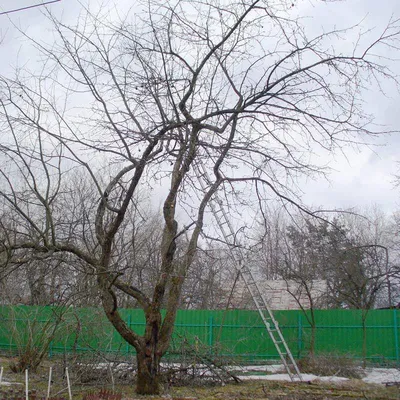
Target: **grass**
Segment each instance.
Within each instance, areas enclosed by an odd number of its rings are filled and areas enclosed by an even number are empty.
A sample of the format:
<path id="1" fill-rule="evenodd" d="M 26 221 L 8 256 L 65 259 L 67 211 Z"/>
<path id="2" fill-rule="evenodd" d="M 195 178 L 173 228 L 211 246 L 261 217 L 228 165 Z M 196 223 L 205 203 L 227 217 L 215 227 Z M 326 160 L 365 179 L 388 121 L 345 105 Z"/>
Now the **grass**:
<path id="1" fill-rule="evenodd" d="M 166 389 L 163 396 L 150 397 L 153 400 L 164 399 L 178 400 L 189 399 L 210 400 L 242 400 L 263 399 L 276 400 L 280 399 L 285 400 L 312 400 L 339 399 L 343 400 L 350 399 L 389 400 L 400 399 L 400 393 L 399 388 L 395 387 L 387 388 L 381 385 L 366 384 L 358 380 L 350 380 L 350 381 L 339 383 L 326 383 L 322 382 L 304 383 L 295 383 L 275 381 L 247 381 L 240 384 L 229 384 L 224 386 L 202 387 L 174 387 Z M 118 385 L 115 389 L 123 394 L 123 399 L 144 399 L 144 397 L 135 395 L 133 385 Z M 46 389 L 46 384 L 45 380 L 36 379 L 31 381 L 31 388 L 37 390 L 39 394 L 45 395 Z M 89 390 L 93 390 L 93 387 L 74 387 L 73 394 L 74 400 L 82 399 L 84 393 Z M 58 396 L 62 396 L 68 398 L 67 390 L 59 385 L 53 385 L 53 395 L 58 391 Z"/>
<path id="2" fill-rule="evenodd" d="M 295 383 L 272 381 L 263 382 L 257 381 L 250 381 L 237 385 L 227 385 L 223 387 L 205 388 L 174 388 L 170 394 L 172 398 L 177 397 L 194 397 L 202 400 L 215 399 L 228 400 L 232 399 L 239 400 L 263 399 L 276 400 L 280 399 L 285 400 L 311 400 L 334 399 L 383 399 L 400 399 L 400 393 L 398 388 L 386 388 L 380 385 L 372 385 L 357 381 L 350 381 L 338 384 L 330 384 L 315 382 L 311 384 L 305 383 Z"/>
<path id="3" fill-rule="evenodd" d="M 258 399 L 281 400 L 317 400 L 334 399 L 347 400 L 352 399 L 385 400 L 400 399 L 400 391 L 398 387 L 391 387 L 387 388 L 382 385 L 368 384 L 360 380 L 354 379 L 348 381 L 337 383 L 317 382 L 319 381 L 297 383 L 274 381 L 246 381 L 240 384 L 228 384 L 224 386 L 184 387 L 172 387 L 166 388 L 162 396 L 149 397 L 153 400 L 182 400 L 186 399 L 211 400 L 249 400 Z M 46 365 L 35 374 L 30 376 L 30 389 L 36 389 L 39 395 L 45 395 L 47 390 L 47 381 L 48 365 Z M 55 376 L 52 388 L 52 396 L 60 396 L 68 398 L 66 381 L 60 376 Z M 146 397 L 135 395 L 133 383 L 128 385 L 116 385 L 115 390 L 123 394 L 123 399 L 144 399 Z M 102 386 L 80 385 L 73 384 L 73 400 L 81 400 L 85 392 L 92 390 L 98 390 Z M 11 374 L 9 370 L 5 372 L 5 380 L 14 382 L 15 387 L 23 387 L 24 379 L 24 374 Z M 0 365 L 7 367 L 6 360 L 0 360 Z"/>

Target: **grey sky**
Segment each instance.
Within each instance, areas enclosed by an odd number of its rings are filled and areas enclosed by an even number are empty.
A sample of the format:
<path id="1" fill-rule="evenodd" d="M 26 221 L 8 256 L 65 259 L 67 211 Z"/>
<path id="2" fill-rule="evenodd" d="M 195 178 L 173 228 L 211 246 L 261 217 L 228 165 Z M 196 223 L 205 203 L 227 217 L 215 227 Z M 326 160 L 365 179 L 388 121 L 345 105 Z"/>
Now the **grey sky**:
<path id="1" fill-rule="evenodd" d="M 337 153 L 328 161 L 333 170 L 329 182 L 322 179 L 300 182 L 306 204 L 331 208 L 337 207 L 344 208 L 376 204 L 389 212 L 400 208 L 400 189 L 393 189 L 393 174 L 399 170 L 397 163 L 400 158 L 400 133 L 371 141 L 371 146 L 346 150 L 346 156 Z M 400 0 L 352 0 L 333 2 L 322 2 L 318 0 L 295 0 L 295 12 L 303 16 L 309 16 L 306 23 L 310 31 L 317 31 L 322 27 L 327 30 L 352 25 L 361 21 L 366 27 L 382 29 L 392 15 L 400 19 Z M 17 64 L 34 65 L 36 54 L 24 41 L 23 36 L 13 26 L 8 19 L 37 40 L 49 40 L 49 26 L 39 8 L 0 17 L 0 34 L 3 38 L 3 43 L 0 49 L 0 74 L 7 75 Z M 400 129 L 400 117 L 399 113 L 400 95 L 394 87 L 386 85 L 387 97 L 385 98 L 372 91 L 365 98 L 365 107 L 376 116 L 376 122 L 386 126 L 387 130 Z M 76 0 L 63 0 L 49 7 L 55 14 L 73 22 L 83 7 Z M 8 10 L 34 4 L 34 0 L 0 0 L 0 11 Z M 132 2 L 118 1 L 119 8 L 131 6 Z M 400 76 L 400 62 L 394 68 Z M 346 47 L 346 39 L 339 44 Z"/>
<path id="2" fill-rule="evenodd" d="M 379 205 L 386 211 L 391 211 L 400 207 L 400 195 L 399 190 L 393 187 L 394 174 L 399 171 L 399 164 L 400 134 L 394 133 L 370 142 L 374 144 L 367 148 L 349 149 L 345 152 L 348 157 L 340 156 L 331 165 L 336 171 L 331 174 L 329 182 L 322 181 L 308 182 L 306 187 L 305 198 L 308 203 L 321 204 L 331 207 L 352 207 L 359 206 L 364 207 L 373 204 Z M 331 28 L 335 26 L 340 27 L 353 24 L 363 20 L 364 24 L 371 28 L 382 29 L 390 18 L 400 18 L 400 2 L 395 0 L 376 1 L 372 0 L 358 0 L 356 1 L 345 1 L 327 4 L 323 7 L 308 7 L 309 14 L 314 13 L 314 19 L 324 26 Z M 400 130 L 399 104 L 400 98 L 398 91 L 393 87 L 386 84 L 385 88 L 387 97 L 385 98 L 374 92 L 368 93 L 365 97 L 365 108 L 376 116 L 376 123 L 385 126 L 387 130 Z M 393 67 L 396 73 L 400 74 L 400 64 L 396 63 Z"/>

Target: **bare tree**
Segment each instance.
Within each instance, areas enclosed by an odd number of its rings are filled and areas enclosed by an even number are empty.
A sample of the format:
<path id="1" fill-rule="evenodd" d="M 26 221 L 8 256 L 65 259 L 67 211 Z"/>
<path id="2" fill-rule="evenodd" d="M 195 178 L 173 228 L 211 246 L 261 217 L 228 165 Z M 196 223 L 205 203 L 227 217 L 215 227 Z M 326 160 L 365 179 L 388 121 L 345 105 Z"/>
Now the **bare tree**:
<path id="1" fill-rule="evenodd" d="M 314 310 L 320 308 L 349 308 L 362 310 L 363 325 L 370 309 L 391 302 L 391 281 L 398 276 L 398 269 L 392 259 L 391 239 L 393 235 L 383 213 L 376 208 L 360 211 L 335 212 L 334 217 L 325 214 L 324 219 L 306 218 L 301 215 L 292 215 L 290 220 L 280 217 L 278 212 L 263 214 L 268 218 L 264 221 L 266 234 L 261 231 L 262 238 L 260 270 L 263 276 L 270 277 L 273 269 L 275 279 L 283 279 L 286 283 L 286 290 L 303 312 L 311 328 L 310 343 L 310 354 L 314 353 L 316 321 Z M 271 254 L 267 255 L 264 262 L 262 257 L 267 248 Z M 276 260 L 271 265 L 270 260 Z"/>
<path id="2" fill-rule="evenodd" d="M 202 248 L 197 251 L 196 256 L 189 271 L 182 290 L 181 301 L 181 308 L 190 309 L 225 309 L 228 305 L 230 289 L 233 282 L 231 276 L 232 269 L 231 260 L 226 251 L 220 247 L 214 248 L 207 246 L 207 248 Z"/>
<path id="3" fill-rule="evenodd" d="M 343 239 L 341 245 L 338 237 L 338 252 L 335 264 L 340 267 L 328 279 L 328 284 L 334 298 L 331 304 L 338 306 L 368 310 L 377 306 L 377 302 L 383 292 L 388 293 L 385 303 L 391 303 L 390 288 L 390 279 L 398 274 L 397 268 L 392 259 L 391 233 L 384 214 L 376 207 L 362 212 L 342 214 L 337 222 L 341 229 Z"/>
<path id="4" fill-rule="evenodd" d="M 311 154 L 321 151 L 328 152 L 375 132 L 369 125 L 370 118 L 361 108 L 363 91 L 381 79 L 391 79 L 397 84 L 387 66 L 384 51 L 397 49 L 399 34 L 398 20 L 393 20 L 380 32 L 363 32 L 359 26 L 347 31 L 335 31 L 308 38 L 301 24 L 291 14 L 291 3 L 277 1 L 272 5 L 260 0 L 222 1 L 140 1 L 144 10 L 132 20 L 116 23 L 107 18 L 106 12 L 86 13 L 74 27 L 53 19 L 55 36 L 50 45 L 34 42 L 43 60 L 42 72 L 19 70 L 14 78 L 1 80 L 1 197 L 18 226 L 1 245 L 10 263 L 31 259 L 49 259 L 65 252 L 95 278 L 105 314 L 119 334 L 136 349 L 138 369 L 137 393 L 152 394 L 159 392 L 160 360 L 168 349 L 183 284 L 196 255 L 200 233 L 216 236 L 208 222 L 208 205 L 217 191 L 223 192 L 231 214 L 277 196 L 285 206 L 294 205 L 309 213 L 294 194 L 291 183 L 301 174 L 323 173 L 323 167 L 313 164 Z M 134 213 L 136 192 L 161 186 L 158 195 L 163 197 L 163 220 L 157 272 L 149 294 L 130 282 L 119 264 L 124 222 Z M 141 335 L 130 328 L 119 312 L 121 294 L 123 299 L 131 296 L 142 308 L 146 318 L 145 332 Z M 73 205 L 73 213 L 64 210 L 70 192 L 76 190 L 68 184 L 73 176 L 82 176 L 90 185 L 90 196 Z M 335 49 L 338 37 L 359 32 L 359 39 L 350 51 Z M 212 178 L 204 191 L 198 181 L 203 178 L 196 170 L 202 162 Z M 113 173 L 105 173 L 100 165 L 113 164 Z M 235 223 L 239 229 L 247 221 Z M 166 310 L 165 317 L 160 313 L 163 305 Z"/>
<path id="5" fill-rule="evenodd" d="M 399 239 L 400 235 L 400 214 L 397 210 L 392 216 L 389 224 L 390 240 L 391 258 L 391 262 L 395 268 L 399 269 L 400 265 L 400 243 Z M 388 289 L 388 302 L 384 305 L 391 307 L 400 304 L 400 296 L 399 274 L 389 281 Z"/>

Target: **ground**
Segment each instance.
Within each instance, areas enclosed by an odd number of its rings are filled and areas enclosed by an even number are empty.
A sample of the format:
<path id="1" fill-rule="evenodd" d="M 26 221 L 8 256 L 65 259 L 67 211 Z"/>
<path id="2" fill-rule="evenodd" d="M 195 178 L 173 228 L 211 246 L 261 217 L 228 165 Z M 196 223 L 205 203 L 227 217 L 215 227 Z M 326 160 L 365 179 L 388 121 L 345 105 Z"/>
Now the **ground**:
<path id="1" fill-rule="evenodd" d="M 303 375 L 304 382 L 288 382 L 288 376 L 282 373 L 279 366 L 241 368 L 240 374 L 243 382 L 238 384 L 198 386 L 193 385 L 180 387 L 165 385 L 163 396 L 151 397 L 152 400 L 165 399 L 175 400 L 193 399 L 206 400 L 210 399 L 227 400 L 249 400 L 253 399 L 288 400 L 359 399 L 400 399 L 400 386 L 386 387 L 385 382 L 395 382 L 400 381 L 400 371 L 394 368 L 387 369 L 377 368 L 366 370 L 366 376 L 362 379 L 347 379 L 339 377 L 317 377 L 313 375 Z M 10 359 L 0 359 L 0 366 L 4 366 L 4 371 L 0 391 L 6 391 L 10 388 L 24 390 L 24 374 L 12 374 L 8 368 Z M 47 391 L 47 371 L 50 364 L 46 363 L 36 374 L 30 374 L 30 388 L 38 390 L 38 395 L 45 396 Z M 52 396 L 61 396 L 68 399 L 66 382 L 59 370 L 54 376 L 54 381 L 52 387 Z M 73 381 L 73 399 L 82 399 L 83 394 L 90 390 L 97 390 L 103 386 L 101 381 L 94 384 L 78 384 Z M 123 399 L 132 399 L 143 398 L 134 394 L 134 387 L 131 382 L 125 385 L 117 384 L 115 390 L 123 394 Z"/>
<path id="2" fill-rule="evenodd" d="M 282 381 L 267 381 L 263 382 L 259 380 L 257 381 L 247 381 L 238 385 L 226 385 L 225 387 L 203 388 L 176 388 L 171 395 L 173 397 L 190 397 L 198 399 L 243 400 L 257 399 L 282 400 L 300 400 L 347 399 L 400 399 L 400 390 L 396 387 L 386 388 L 385 386 L 374 384 L 369 384 L 359 381 L 348 381 L 340 383 L 329 383 L 316 381 L 311 383 L 294 383 Z"/>

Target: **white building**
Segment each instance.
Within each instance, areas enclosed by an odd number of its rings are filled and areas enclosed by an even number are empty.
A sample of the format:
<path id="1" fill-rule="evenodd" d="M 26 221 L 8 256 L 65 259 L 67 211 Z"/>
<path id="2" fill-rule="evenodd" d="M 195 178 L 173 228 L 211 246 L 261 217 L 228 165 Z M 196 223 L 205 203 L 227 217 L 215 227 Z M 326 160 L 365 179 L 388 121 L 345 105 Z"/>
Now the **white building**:
<path id="1" fill-rule="evenodd" d="M 325 302 L 325 297 L 327 290 L 327 284 L 325 280 L 314 280 L 307 283 L 307 289 L 302 285 L 295 281 L 277 280 L 267 280 L 263 281 L 259 281 L 258 285 L 270 307 L 273 310 L 286 310 L 309 309 L 311 299 L 315 308 L 324 308 Z M 242 308 L 251 309 L 255 307 L 248 290 L 244 285 L 243 281 L 239 280 L 234 289 L 231 297 L 230 308 Z"/>

